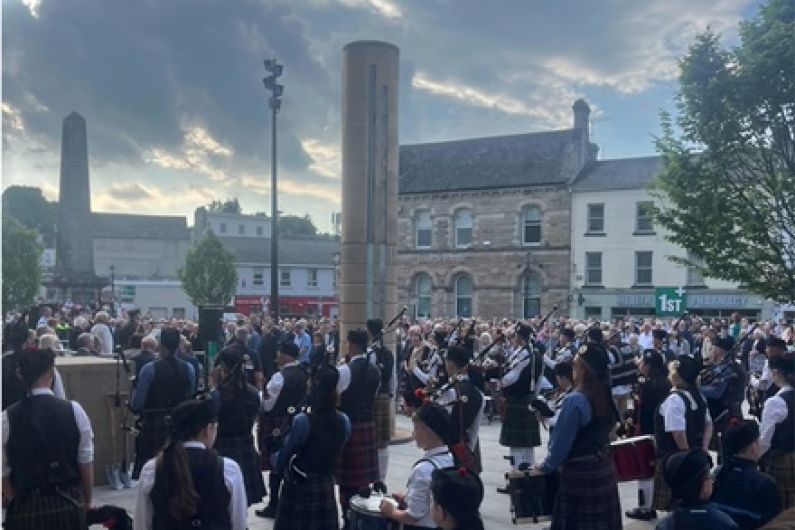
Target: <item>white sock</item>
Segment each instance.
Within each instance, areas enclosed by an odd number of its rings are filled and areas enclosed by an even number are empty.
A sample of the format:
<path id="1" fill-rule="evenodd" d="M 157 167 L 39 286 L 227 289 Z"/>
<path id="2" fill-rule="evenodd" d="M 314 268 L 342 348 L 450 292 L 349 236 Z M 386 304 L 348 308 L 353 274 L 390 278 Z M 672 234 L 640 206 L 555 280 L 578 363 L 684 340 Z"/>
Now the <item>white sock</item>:
<path id="1" fill-rule="evenodd" d="M 639 494 L 639 502 L 638 504 L 640 508 L 649 509 L 651 508 L 653 496 L 653 479 L 646 479 L 644 480 L 638 480 L 638 490 L 644 494 L 642 496 L 644 501 L 641 505 L 640 501 L 641 497 Z"/>
<path id="2" fill-rule="evenodd" d="M 379 476 L 381 482 L 385 482 L 388 468 L 389 458 L 389 447 L 378 449 Z"/>

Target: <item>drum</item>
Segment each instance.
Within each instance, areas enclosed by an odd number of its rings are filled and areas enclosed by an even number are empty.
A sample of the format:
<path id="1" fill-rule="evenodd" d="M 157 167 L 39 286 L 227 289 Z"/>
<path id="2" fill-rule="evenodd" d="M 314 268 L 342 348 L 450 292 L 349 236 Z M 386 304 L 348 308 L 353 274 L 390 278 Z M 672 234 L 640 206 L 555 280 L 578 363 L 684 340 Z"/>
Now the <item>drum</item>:
<path id="1" fill-rule="evenodd" d="M 551 520 L 556 495 L 558 487 L 558 473 L 536 475 L 521 471 L 510 471 L 506 475 L 511 503 L 512 524 L 534 524 Z"/>
<path id="2" fill-rule="evenodd" d="M 366 498 L 359 495 L 354 495 L 349 502 L 350 509 L 348 518 L 351 530 L 398 530 L 401 524 L 385 517 L 381 514 L 380 509 L 381 502 L 385 500 L 392 503 L 397 507 L 397 501 L 390 497 L 386 497 L 379 494 L 374 494 Z"/>
<path id="3" fill-rule="evenodd" d="M 611 451 L 616 471 L 617 482 L 621 482 L 652 478 L 654 476 L 655 458 L 654 442 L 652 436 L 647 435 L 619 440 L 611 443 Z"/>

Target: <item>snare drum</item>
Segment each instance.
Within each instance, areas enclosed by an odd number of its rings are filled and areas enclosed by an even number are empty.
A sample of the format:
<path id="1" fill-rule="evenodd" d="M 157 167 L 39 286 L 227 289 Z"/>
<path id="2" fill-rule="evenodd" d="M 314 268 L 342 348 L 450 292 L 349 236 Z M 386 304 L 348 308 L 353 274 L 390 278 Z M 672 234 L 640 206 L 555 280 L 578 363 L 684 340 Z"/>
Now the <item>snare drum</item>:
<path id="1" fill-rule="evenodd" d="M 551 520 L 556 495 L 558 487 L 558 477 L 556 473 L 548 474 L 532 475 L 528 472 L 516 471 L 506 472 L 511 503 L 512 524 L 522 524 L 537 523 Z"/>
<path id="2" fill-rule="evenodd" d="M 622 482 L 653 478 L 655 469 L 655 454 L 653 437 L 647 435 L 619 440 L 611 444 L 611 451 L 616 471 L 617 482 Z"/>
<path id="3" fill-rule="evenodd" d="M 350 523 L 349 528 L 353 530 L 398 530 L 401 524 L 385 517 L 381 514 L 380 509 L 381 502 L 385 500 L 392 503 L 397 507 L 398 503 L 393 498 L 375 494 L 365 498 L 358 495 L 351 497 L 349 504 L 350 507 L 348 519 Z"/>

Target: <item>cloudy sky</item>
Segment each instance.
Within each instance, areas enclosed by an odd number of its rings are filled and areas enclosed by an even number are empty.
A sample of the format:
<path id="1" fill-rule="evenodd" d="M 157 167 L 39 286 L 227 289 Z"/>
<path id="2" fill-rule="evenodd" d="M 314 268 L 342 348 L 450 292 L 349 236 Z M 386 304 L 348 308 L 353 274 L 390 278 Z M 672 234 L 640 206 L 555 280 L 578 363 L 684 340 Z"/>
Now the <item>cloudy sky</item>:
<path id="1" fill-rule="evenodd" d="M 342 46 L 353 39 L 378 39 L 396 43 L 401 49 L 400 135 L 402 144 L 566 128 L 571 127 L 571 103 L 584 96 L 594 109 L 592 135 L 605 158 L 652 155 L 659 109 L 673 109 L 678 60 L 696 35 L 709 26 L 723 35 L 727 45 L 737 41 L 737 22 L 756 13 L 758 0 L 271 0 L 2 0 L 2 41 L 3 185 L 22 184 L 41 186 L 50 199 L 57 198 L 61 119 L 75 109 L 87 119 L 93 210 L 188 215 L 191 225 L 193 208 L 217 198 L 239 197 L 245 212 L 269 211 L 270 124 L 263 78 L 262 58 L 276 55 L 285 65 L 285 95 L 280 120 L 280 208 L 288 214 L 310 214 L 321 229 L 330 231 L 330 214 L 340 206 L 340 70 Z"/>

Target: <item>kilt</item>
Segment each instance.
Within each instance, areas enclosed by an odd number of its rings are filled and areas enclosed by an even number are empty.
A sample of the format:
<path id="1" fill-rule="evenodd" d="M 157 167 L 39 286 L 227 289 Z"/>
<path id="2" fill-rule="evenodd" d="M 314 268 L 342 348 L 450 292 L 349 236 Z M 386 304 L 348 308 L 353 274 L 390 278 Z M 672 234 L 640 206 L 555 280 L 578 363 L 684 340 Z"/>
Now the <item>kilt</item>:
<path id="1" fill-rule="evenodd" d="M 378 480 L 379 476 L 375 428 L 373 421 L 353 422 L 351 435 L 337 460 L 336 475 L 340 488 L 347 489 L 357 489 Z"/>
<path id="2" fill-rule="evenodd" d="M 786 453 L 774 450 L 771 450 L 769 454 L 763 459 L 763 470 L 774 478 L 781 503 L 782 511 L 795 506 L 795 453 L 791 452 Z"/>
<path id="3" fill-rule="evenodd" d="M 573 459 L 563 464 L 560 469 L 560 483 L 553 510 L 551 530 L 612 530 L 622 528 L 622 518 L 620 502 L 613 461 L 609 453 Z"/>
<path id="4" fill-rule="evenodd" d="M 135 442 L 135 447 L 136 451 L 132 477 L 134 479 L 138 479 L 141 470 L 147 461 L 155 457 L 160 451 L 164 447 L 170 433 L 170 415 L 171 409 L 151 409 L 144 412 L 142 416 L 142 426 L 139 434 Z"/>
<path id="5" fill-rule="evenodd" d="M 274 527 L 275 530 L 318 530 L 339 529 L 338 507 L 335 496 L 335 489 L 334 477 L 330 475 L 308 474 L 306 480 L 296 484 L 286 479 L 282 484 Z"/>
<path id="6" fill-rule="evenodd" d="M 259 503 L 266 494 L 266 490 L 263 478 L 259 452 L 255 451 L 253 434 L 239 436 L 217 437 L 214 447 L 220 455 L 234 460 L 241 468 L 245 486 L 248 506 Z"/>
<path id="7" fill-rule="evenodd" d="M 541 445 L 540 431 L 537 416 L 534 412 L 529 410 L 528 406 L 531 398 L 529 396 L 520 399 L 509 397 L 505 400 L 505 418 L 501 426 L 499 442 L 501 446 L 512 447 L 536 447 Z"/>
<path id="8" fill-rule="evenodd" d="M 373 408 L 373 420 L 375 424 L 376 434 L 376 442 L 378 448 L 386 448 L 391 438 L 391 412 L 390 408 L 393 407 L 393 399 L 387 394 L 378 394 L 375 398 Z"/>
<path id="9" fill-rule="evenodd" d="M 672 500 L 672 493 L 670 488 L 664 478 L 663 472 L 664 468 L 664 458 L 656 460 L 654 477 L 653 482 L 653 493 L 652 508 L 656 510 L 669 511 L 671 510 Z"/>
<path id="10" fill-rule="evenodd" d="M 80 507 L 78 500 L 80 496 L 76 489 L 66 494 L 55 492 L 48 493 L 40 492 L 34 492 L 14 498 L 8 506 L 3 527 L 10 530 L 50 530 L 54 529 L 65 530 L 85 530 L 87 527 L 85 511 Z"/>
<path id="11" fill-rule="evenodd" d="M 259 418 L 257 435 L 258 445 L 261 456 L 261 470 L 266 471 L 271 471 L 270 456 L 276 453 L 282 446 L 288 432 L 291 427 L 293 416 L 289 415 L 276 416 L 260 414 Z"/>

